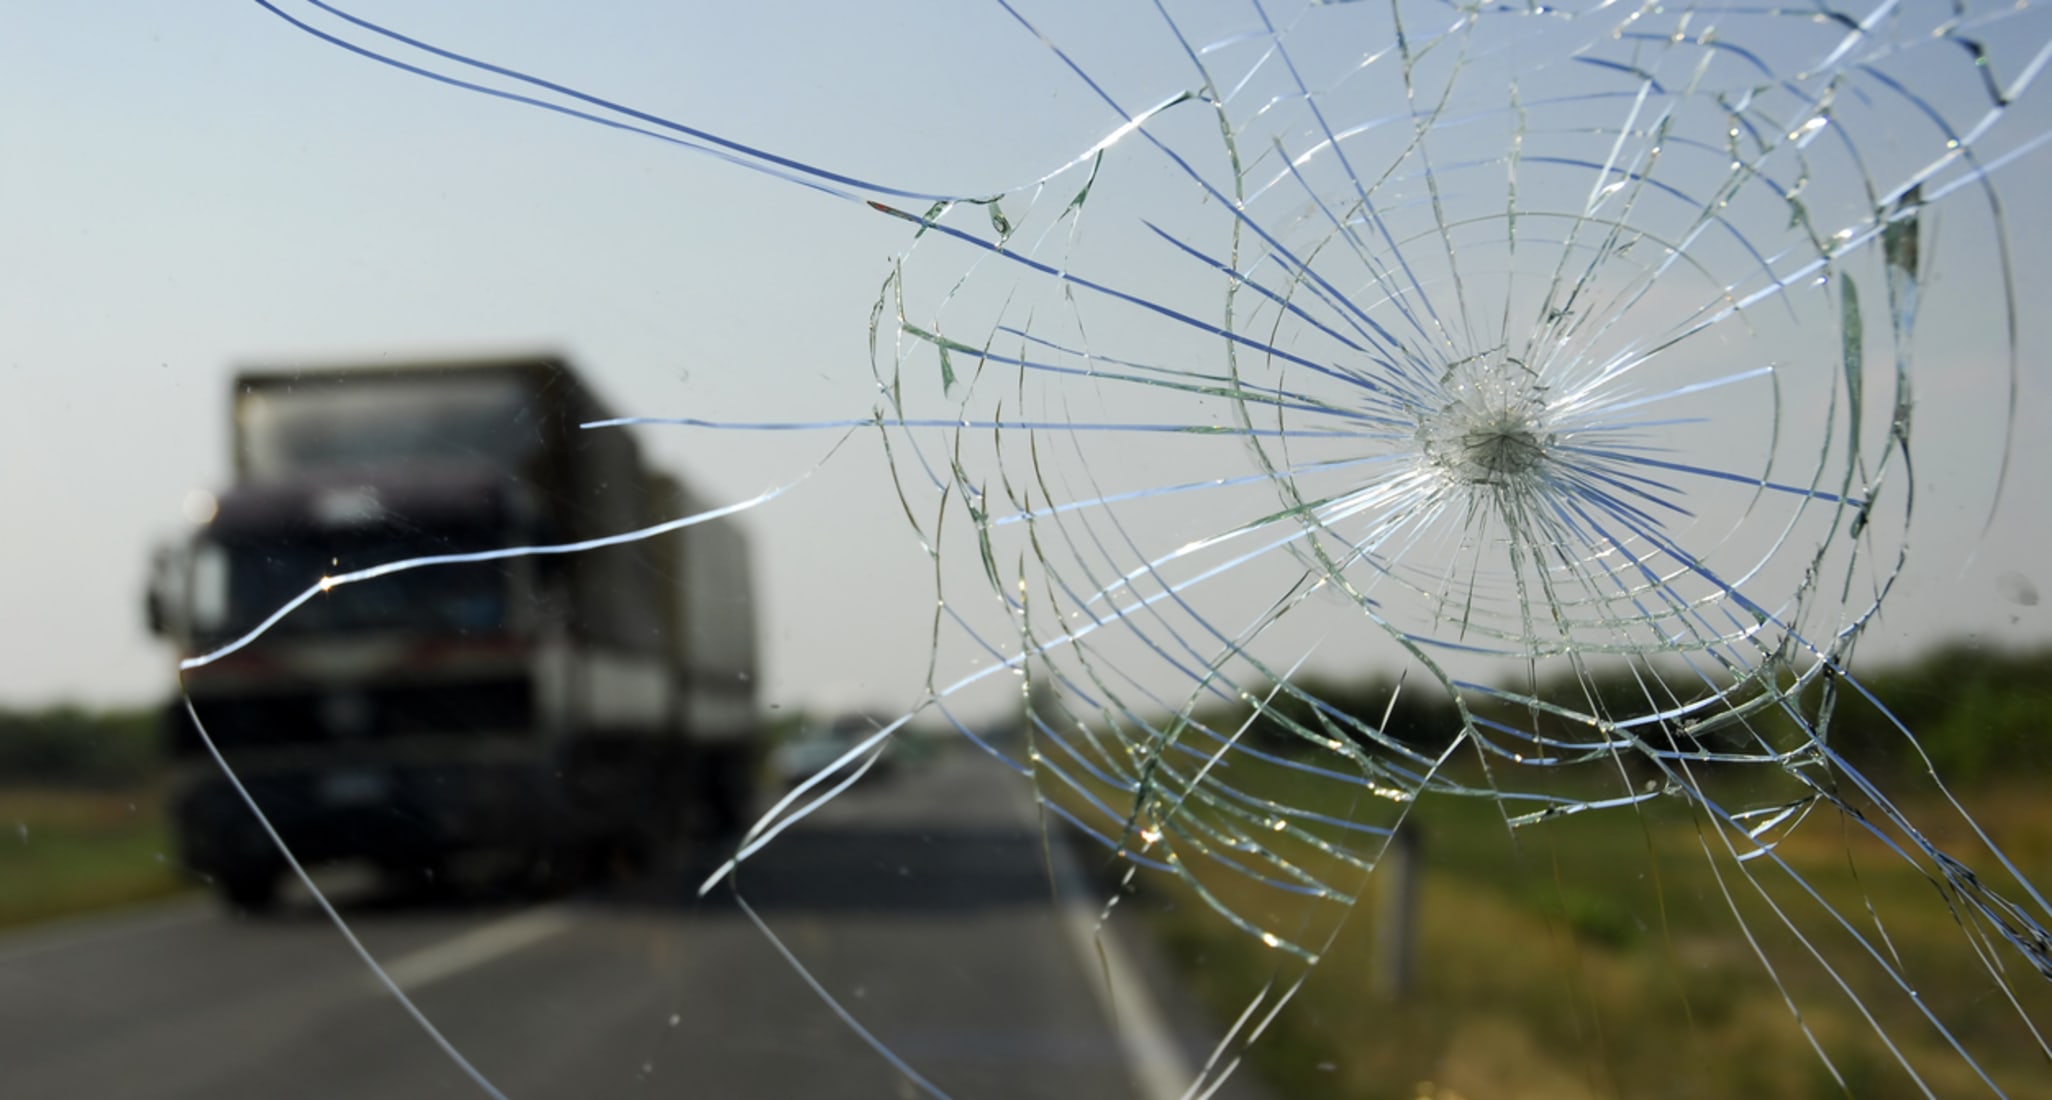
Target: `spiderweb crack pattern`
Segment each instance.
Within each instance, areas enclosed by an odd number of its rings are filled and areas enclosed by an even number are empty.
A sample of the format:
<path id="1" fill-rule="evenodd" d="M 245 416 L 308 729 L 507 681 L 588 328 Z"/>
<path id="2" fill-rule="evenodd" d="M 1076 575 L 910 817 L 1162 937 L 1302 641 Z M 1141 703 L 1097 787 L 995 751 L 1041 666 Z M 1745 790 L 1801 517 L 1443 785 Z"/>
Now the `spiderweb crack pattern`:
<path id="1" fill-rule="evenodd" d="M 904 511 L 929 554 L 973 556 L 981 585 L 939 579 L 925 712 L 1000 674 L 1019 678 L 1027 738 L 1015 756 L 961 720 L 956 727 L 1032 779 L 1045 810 L 1131 867 L 1176 875 L 1221 917 L 1275 950 L 1277 973 L 1222 1043 L 1197 1091 L 1228 1072 L 1324 953 L 1422 798 L 1486 799 L 1514 831 L 1570 815 L 1684 806 L 1721 897 L 1839 1087 L 1848 1085 L 1779 970 L 1821 968 L 1922 1093 L 1939 1087 L 1904 1035 L 1934 1040 L 1982 1087 L 2003 1092 L 1967 1031 L 1924 1000 L 1880 917 L 1829 900 L 1779 848 L 1805 821 L 1832 814 L 1926 876 L 2037 1051 L 2052 1058 L 2017 984 L 2052 974 L 2046 899 L 1996 850 L 1997 882 L 1948 854 L 1833 744 L 1833 713 L 1870 695 L 1851 674 L 1854 650 L 1910 559 L 1912 385 L 1939 221 L 1987 234 L 1981 321 L 2004 336 L 2009 377 L 2023 369 L 2005 184 L 2048 140 L 2035 86 L 2052 51 L 2044 9 L 2013 3 L 1746 4 L 1157 3 L 1183 79 L 1148 104 L 1121 102 L 1099 70 L 998 0 L 1112 115 L 1109 136 L 1045 177 L 997 195 L 951 196 L 876 185 L 415 40 L 318 2 L 276 12 L 333 42 L 434 79 L 688 147 L 903 221 L 910 239 L 878 296 L 869 338 L 880 403 L 870 416 L 823 426 L 670 421 L 704 430 L 863 426 L 883 436 Z M 845 785 L 895 725 L 789 796 L 749 834 L 732 868 Z M 1323 699 L 1302 670 L 1331 663 L 1405 670 L 1377 716 Z M 1444 700 L 1448 721 L 1423 732 L 1392 717 L 1417 696 Z M 933 672 L 959 646 L 983 662 L 960 681 Z M 1906 1005 L 1913 1025 L 1869 1009 L 1881 997 Z M 1954 800 L 1968 836 L 1994 846 Z"/>

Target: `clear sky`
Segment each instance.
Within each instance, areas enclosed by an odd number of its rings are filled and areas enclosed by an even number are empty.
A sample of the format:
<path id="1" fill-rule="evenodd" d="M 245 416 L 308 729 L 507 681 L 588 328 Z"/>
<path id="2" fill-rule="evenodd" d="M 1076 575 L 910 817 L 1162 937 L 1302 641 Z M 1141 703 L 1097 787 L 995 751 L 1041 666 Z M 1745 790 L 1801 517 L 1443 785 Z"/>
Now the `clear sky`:
<path id="1" fill-rule="evenodd" d="M 185 495 L 225 480 L 227 378 L 239 366 L 552 348 L 569 353 L 621 413 L 785 422 L 867 416 L 876 398 L 867 349 L 870 310 L 910 227 L 860 207 L 676 148 L 432 84 L 309 38 L 253 4 L 5 5 L 0 26 L 0 510 L 8 533 L 0 589 L 0 704 L 136 702 L 161 696 L 171 683 L 170 657 L 141 628 L 143 568 L 151 542 L 177 534 Z M 732 4 L 684 15 L 685 5 L 361 4 L 418 32 L 780 153 L 887 183 L 943 193 L 990 193 L 1031 180 L 1081 151 L 1119 122 L 1054 56 L 993 5 L 924 0 L 867 5 Z M 1968 633 L 1998 644 L 2044 639 L 2052 618 L 2019 594 L 2046 586 L 2048 440 L 2043 318 L 2028 314 L 2019 421 L 2005 498 L 1984 532 L 2007 383 L 1987 332 L 1947 332 L 1938 318 L 1918 369 L 1918 516 L 1912 563 L 1875 637 L 1883 653 Z M 876 439 L 863 434 L 790 493 L 746 519 L 760 554 L 769 699 L 789 705 L 902 709 L 918 696 L 932 631 L 932 569 L 904 520 Z M 805 475 L 825 456 L 836 435 L 641 429 L 642 442 L 716 501 L 738 500 Z M 1040 12 L 1050 37 L 1081 49 L 1127 102 L 1152 103 L 1184 87 L 1171 42 L 1149 17 Z M 2047 159 L 2041 151 L 2004 175 L 2019 243 L 2044 241 Z M 1937 244 L 1957 293 L 1988 293 L 1992 251 L 1968 229 Z M 2046 249 L 2021 247 L 2014 285 L 2032 310 L 2046 301 Z"/>

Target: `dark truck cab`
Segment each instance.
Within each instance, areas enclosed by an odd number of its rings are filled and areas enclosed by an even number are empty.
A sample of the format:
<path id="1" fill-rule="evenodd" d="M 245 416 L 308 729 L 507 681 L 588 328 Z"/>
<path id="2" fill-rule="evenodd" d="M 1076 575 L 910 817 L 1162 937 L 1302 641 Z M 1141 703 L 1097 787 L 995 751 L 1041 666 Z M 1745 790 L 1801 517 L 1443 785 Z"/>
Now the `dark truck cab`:
<path id="1" fill-rule="evenodd" d="M 300 861 L 368 860 L 396 874 L 437 874 L 464 853 L 500 853 L 531 869 L 573 867 L 602 851 L 645 851 L 681 828 L 730 829 L 747 813 L 760 764 L 753 607 L 746 546 L 731 521 L 711 521 L 619 546 L 412 568 L 319 592 L 242 649 L 183 672 L 182 684 L 207 737 Z M 401 560 L 602 539 L 700 511 L 677 480 L 646 469 L 629 433 L 577 426 L 609 415 L 562 360 L 541 358 L 241 374 L 234 385 L 235 481 L 191 538 L 159 552 L 149 598 L 152 623 L 192 658 L 244 636 L 322 579 Z M 178 701 L 166 711 L 171 747 L 180 765 L 171 811 L 184 864 L 240 908 L 263 908 L 272 898 L 285 863 Z"/>

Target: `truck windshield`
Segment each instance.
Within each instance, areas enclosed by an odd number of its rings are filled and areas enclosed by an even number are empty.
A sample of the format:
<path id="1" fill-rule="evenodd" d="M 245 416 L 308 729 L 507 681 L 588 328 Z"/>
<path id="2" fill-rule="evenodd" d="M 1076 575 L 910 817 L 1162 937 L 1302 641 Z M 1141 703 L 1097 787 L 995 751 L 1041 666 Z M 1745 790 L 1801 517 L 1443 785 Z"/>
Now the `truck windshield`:
<path id="1" fill-rule="evenodd" d="M 486 461 L 502 467 L 515 465 L 540 444 L 540 427 L 533 412 L 531 388 L 522 378 L 453 374 L 437 376 L 352 377 L 345 384 L 320 379 L 303 384 L 266 383 L 243 389 L 235 405 L 240 460 L 246 477 L 269 480 L 315 471 L 364 468 L 438 460 Z"/>
<path id="2" fill-rule="evenodd" d="M 441 566 L 403 571 L 370 582 L 340 587 L 314 598 L 271 628 L 279 635 L 354 634 L 385 631 L 461 635 L 499 632 L 507 627 L 509 578 L 503 562 Z M 268 541 L 206 544 L 201 550 L 202 569 L 213 573 L 224 590 L 212 599 L 215 622 L 199 622 L 201 630 L 229 638 L 247 631 L 323 577 L 355 568 L 455 549 L 450 540 L 436 539 L 431 542 L 389 541 L 360 545 L 339 557 L 332 541 Z"/>

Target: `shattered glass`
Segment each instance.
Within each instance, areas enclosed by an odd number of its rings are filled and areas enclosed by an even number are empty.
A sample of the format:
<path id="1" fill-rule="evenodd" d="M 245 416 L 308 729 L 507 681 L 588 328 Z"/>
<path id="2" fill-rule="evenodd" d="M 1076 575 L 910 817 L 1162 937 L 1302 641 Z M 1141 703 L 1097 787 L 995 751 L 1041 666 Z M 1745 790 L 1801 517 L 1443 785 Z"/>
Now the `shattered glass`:
<path id="1" fill-rule="evenodd" d="M 847 218 L 889 219 L 901 234 L 867 331 L 873 403 L 829 420 L 649 414 L 587 427 L 872 437 L 882 444 L 910 538 L 933 560 L 934 592 L 902 606 L 931 625 L 923 700 L 777 802 L 703 888 L 747 890 L 743 867 L 871 768 L 906 721 L 940 717 L 1031 785 L 1048 835 L 1083 838 L 1119 882 L 1100 901 L 1174 890 L 1267 952 L 1267 971 L 1188 1088 L 1198 1096 L 1230 1074 L 1324 961 L 1367 898 L 1415 817 L 1440 803 L 1476 804 L 1537 865 L 1569 819 L 1602 818 L 1654 849 L 1679 843 L 1708 873 L 1706 892 L 1673 899 L 1736 923 L 1783 1013 L 1839 1090 L 2028 1092 L 2046 1070 L 2052 947 L 2046 899 L 1864 681 L 1856 655 L 1920 560 L 1928 497 L 1973 501 L 1941 522 L 1967 531 L 2039 502 L 2043 487 L 2007 459 L 2034 426 L 2013 413 L 2030 385 L 2048 118 L 2038 81 L 2052 52 L 2052 19 L 2031 3 L 1730 4 L 1158 3 L 1147 46 L 1170 58 L 1171 81 L 1136 92 L 1116 53 L 1064 37 L 1004 0 L 1021 48 L 1047 50 L 1106 120 L 1095 140 L 1016 189 L 959 195 L 864 178 L 516 68 L 325 2 L 258 4 L 339 48 L 429 79 L 701 154 L 845 202 Z M 1968 387 L 1977 445 L 1936 484 L 1912 478 L 1926 393 Z M 1881 864 L 1910 866 L 1929 889 L 1915 901 L 1864 892 L 1859 875 Z M 1899 953 L 1899 928 L 1949 920 L 1955 955 Z M 961 708 L 998 690 L 1013 699 L 1017 731 L 1003 734 Z M 1923 765 L 1871 779 L 1864 760 L 1901 742 Z M 1965 969 L 1977 996 L 1925 998 L 1931 974 Z M 331 578 L 298 597 L 427 564 L 416 560 Z M 804 490 L 800 481 L 669 526 L 725 515 Z M 1883 1060 L 1849 1073 L 1848 1047 L 1876 1043 Z M 1377 686 L 1341 699 L 1331 685 L 1373 673 Z M 1653 934 L 1679 954 L 1662 896 Z M 2003 581 L 2013 603 L 2035 602 L 2030 580 Z M 1825 1000 L 1854 1023 L 1813 1028 Z M 1811 858 L 1818 836 L 1835 837 L 1836 864 Z M 584 549 L 517 547 L 464 560 Z"/>

